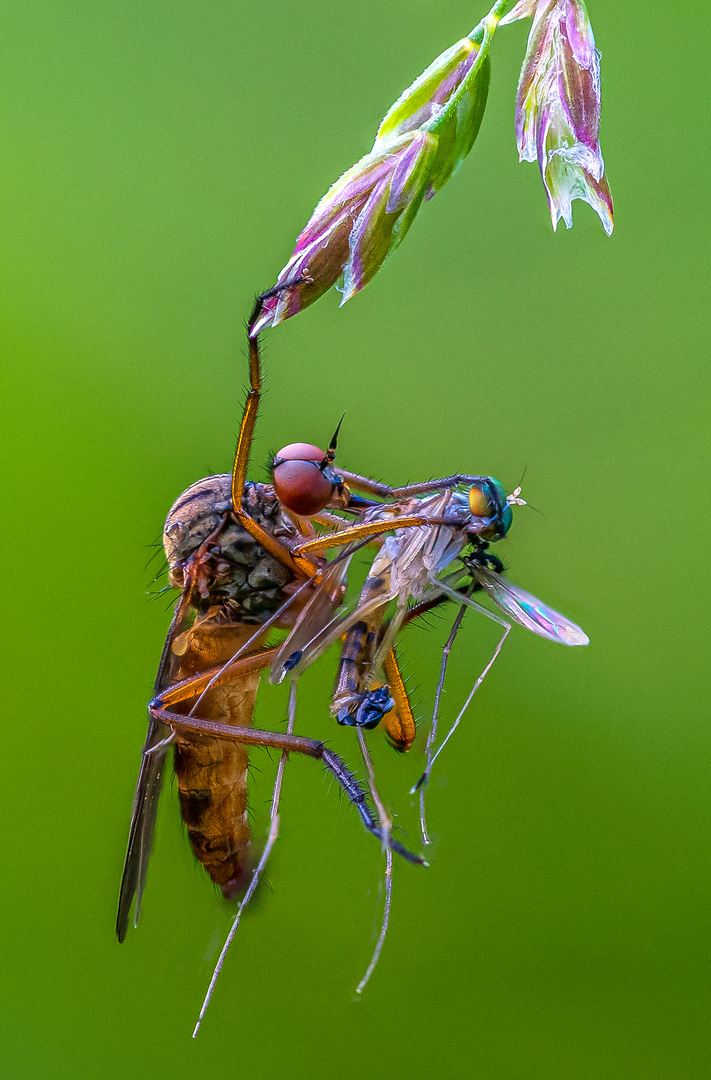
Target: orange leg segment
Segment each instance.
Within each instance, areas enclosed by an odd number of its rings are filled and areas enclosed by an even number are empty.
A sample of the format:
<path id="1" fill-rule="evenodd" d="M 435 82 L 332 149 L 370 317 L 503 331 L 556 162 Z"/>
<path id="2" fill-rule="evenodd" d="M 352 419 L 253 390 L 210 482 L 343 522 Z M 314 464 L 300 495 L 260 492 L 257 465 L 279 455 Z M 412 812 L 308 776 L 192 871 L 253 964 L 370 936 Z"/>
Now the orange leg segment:
<path id="1" fill-rule="evenodd" d="M 255 428 L 261 393 L 261 365 L 258 339 L 251 336 L 251 332 L 261 314 L 266 300 L 301 283 L 303 279 L 299 278 L 282 284 L 261 294 L 257 297 L 247 325 L 249 360 L 250 388 L 241 421 L 232 473 L 232 505 L 236 514 L 240 513 L 252 441 Z"/>
<path id="2" fill-rule="evenodd" d="M 388 683 L 394 703 L 393 709 L 386 713 L 382 722 L 386 733 L 395 749 L 402 753 L 409 751 L 416 736 L 416 722 L 394 647 L 386 657 L 383 663 L 383 672 Z M 446 597 L 440 596 L 413 606 L 405 613 L 402 624 L 404 626 L 447 601 Z"/>
<path id="3" fill-rule="evenodd" d="M 401 753 L 407 752 L 411 747 L 416 735 L 416 724 L 405 685 L 399 665 L 395 650 L 391 649 L 383 662 L 383 671 L 388 683 L 394 703 L 393 709 L 386 713 L 382 722 L 386 733 L 394 747 Z"/>
<path id="4" fill-rule="evenodd" d="M 221 666 L 217 666 L 174 684 L 155 698 L 153 703 L 159 703 L 161 707 L 166 708 L 197 697 L 208 688 L 213 689 L 246 675 L 259 671 L 271 665 L 278 652 L 278 648 L 264 648 Z"/>
<path id="5" fill-rule="evenodd" d="M 387 532 L 406 528 L 424 526 L 436 526 L 449 523 L 444 519 L 417 515 L 408 515 L 387 520 L 370 522 L 344 529 L 334 533 L 321 536 L 316 539 L 297 545 L 292 549 L 292 553 L 295 557 L 300 556 L 313 552 L 320 552 L 333 547 L 340 546 L 355 541 L 375 536 Z"/>
<path id="6" fill-rule="evenodd" d="M 247 325 L 248 334 L 250 387 L 242 416 L 232 471 L 231 496 L 233 517 L 263 547 L 284 565 L 307 577 L 312 575 L 317 567 L 312 560 L 306 558 L 294 559 L 289 546 L 266 531 L 243 510 L 242 505 L 250 454 L 261 396 L 262 380 L 259 340 L 251 337 L 251 331 L 261 314 L 265 301 L 276 294 L 286 291 L 301 283 L 305 279 L 299 278 L 280 285 L 258 296 Z"/>

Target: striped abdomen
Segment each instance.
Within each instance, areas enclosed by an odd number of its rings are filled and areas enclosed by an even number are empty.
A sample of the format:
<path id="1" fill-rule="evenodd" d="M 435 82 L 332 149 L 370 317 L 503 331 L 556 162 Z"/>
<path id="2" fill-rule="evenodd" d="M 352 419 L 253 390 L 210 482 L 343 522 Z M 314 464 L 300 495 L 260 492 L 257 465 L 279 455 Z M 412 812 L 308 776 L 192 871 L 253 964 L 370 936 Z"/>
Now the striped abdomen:
<path id="1" fill-rule="evenodd" d="M 233 742 L 216 738 L 181 737 L 176 738 L 174 767 L 178 783 L 181 811 L 195 855 L 226 896 L 231 897 L 239 888 L 249 867 L 250 831 L 248 821 L 247 788 L 248 755 L 245 748 Z M 223 663 L 232 657 L 251 632 L 249 628 L 231 625 L 221 626 L 208 617 L 175 641 L 174 649 L 180 656 L 179 680 Z M 252 722 L 259 672 L 253 672 L 206 693 L 195 710 L 195 716 L 235 726 L 249 726 Z"/>

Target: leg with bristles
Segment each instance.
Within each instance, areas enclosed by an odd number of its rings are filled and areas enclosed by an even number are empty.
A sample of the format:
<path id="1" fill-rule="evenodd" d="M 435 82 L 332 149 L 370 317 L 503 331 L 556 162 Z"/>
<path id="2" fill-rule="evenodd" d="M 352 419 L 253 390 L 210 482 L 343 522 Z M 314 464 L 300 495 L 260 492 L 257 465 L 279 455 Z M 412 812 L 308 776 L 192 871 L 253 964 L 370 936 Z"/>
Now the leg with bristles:
<path id="1" fill-rule="evenodd" d="M 417 726 L 395 647 L 392 647 L 383 659 L 383 673 L 387 681 L 394 704 L 393 708 L 383 716 L 383 727 L 392 746 L 400 753 L 407 753 L 413 744 L 417 731 Z M 446 597 L 438 596 L 412 606 L 402 616 L 402 628 L 447 601 Z"/>
<path id="2" fill-rule="evenodd" d="M 416 724 L 409 697 L 394 647 L 387 654 L 383 663 L 383 672 L 387 681 L 394 704 L 393 709 L 386 713 L 383 719 L 383 727 L 393 747 L 401 753 L 406 753 L 411 747 L 416 735 Z"/>
<path id="3" fill-rule="evenodd" d="M 149 712 L 152 718 L 168 726 L 193 735 L 231 740 L 243 745 L 261 746 L 289 752 L 299 753 L 320 760 L 335 778 L 357 810 L 362 821 L 368 831 L 392 850 L 414 864 L 427 865 L 425 859 L 407 850 L 404 846 L 388 837 L 385 841 L 382 831 L 376 822 L 364 791 L 343 760 L 320 741 L 287 733 L 267 731 L 249 727 L 239 727 L 171 712 L 152 702 L 149 706 Z"/>
<path id="4" fill-rule="evenodd" d="M 369 522 L 358 524 L 331 534 L 326 534 L 307 542 L 294 545 L 291 551 L 293 558 L 300 557 L 312 553 L 319 553 L 331 548 L 358 540 L 366 540 L 381 534 L 402 529 L 427 526 L 437 526 L 451 524 L 447 519 L 422 515 L 406 515 L 389 519 Z"/>
<path id="5" fill-rule="evenodd" d="M 366 494 L 375 496 L 387 500 L 397 500 L 433 493 L 462 485 L 472 485 L 480 483 L 489 478 L 465 474 L 458 474 L 400 487 L 393 487 L 339 468 L 338 472 L 349 485 Z"/>
<path id="6" fill-rule="evenodd" d="M 243 912 L 253 896 L 277 838 L 279 829 L 279 816 L 278 811 L 285 766 L 288 759 L 288 752 L 283 750 L 279 761 L 273 791 L 270 815 L 270 828 L 264 849 L 250 881 L 249 886 L 239 906 L 217 962 L 193 1032 L 192 1038 L 196 1037 L 209 1004 L 227 954 L 239 926 Z M 296 691 L 297 679 L 290 686 L 287 734 L 293 734 L 296 706 Z"/>
<path id="7" fill-rule="evenodd" d="M 232 500 L 233 510 L 237 515 L 241 510 L 242 500 L 249 462 L 249 458 L 260 401 L 262 384 L 260 350 L 258 336 L 252 336 L 252 332 L 262 312 L 265 302 L 272 297 L 304 282 L 302 277 L 278 285 L 258 296 L 247 324 L 249 359 L 250 386 L 241 421 L 232 473 Z"/>
<path id="8" fill-rule="evenodd" d="M 253 310 L 247 325 L 248 334 L 250 386 L 241 421 L 232 472 L 231 492 L 232 514 L 236 521 L 272 555 L 291 569 L 309 575 L 317 568 L 309 558 L 294 559 L 289 546 L 262 528 L 244 509 L 242 504 L 249 462 L 249 457 L 255 429 L 262 389 L 260 349 L 258 337 L 252 337 L 252 330 L 260 316 L 265 302 L 271 297 L 303 283 L 304 278 L 297 278 L 274 287 L 257 297 Z"/>
<path id="9" fill-rule="evenodd" d="M 175 683 L 160 694 L 154 701 L 162 707 L 171 707 L 188 700 L 202 697 L 207 690 L 214 689 L 245 675 L 260 671 L 271 664 L 278 650 L 274 648 L 259 648 L 242 656 L 235 655 L 225 663 Z"/>

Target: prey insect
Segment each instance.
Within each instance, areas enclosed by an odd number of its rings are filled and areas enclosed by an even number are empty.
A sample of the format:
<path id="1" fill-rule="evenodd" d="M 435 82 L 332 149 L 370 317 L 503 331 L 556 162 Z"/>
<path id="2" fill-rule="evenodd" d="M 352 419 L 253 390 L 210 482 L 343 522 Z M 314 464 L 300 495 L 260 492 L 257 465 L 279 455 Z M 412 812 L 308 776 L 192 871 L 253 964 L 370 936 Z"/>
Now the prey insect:
<path id="1" fill-rule="evenodd" d="M 271 485 L 247 482 L 246 473 L 261 391 L 261 370 L 258 340 L 250 334 L 250 388 L 241 423 L 232 473 L 208 477 L 187 488 L 169 511 L 163 536 L 172 585 L 181 591 L 159 664 L 132 814 L 116 924 L 119 941 L 126 937 L 132 905 L 137 926 L 166 758 L 172 744 L 182 814 L 194 853 L 226 897 L 233 897 L 247 882 L 251 838 L 247 815 L 247 746 L 261 746 L 320 759 L 355 806 L 365 827 L 392 851 L 415 863 L 425 863 L 385 832 L 373 814 L 364 790 L 343 761 L 320 741 L 287 733 L 254 729 L 251 724 L 260 672 L 273 662 L 277 651 L 264 641 L 271 627 L 293 627 L 305 603 L 317 594 L 326 612 L 336 609 L 346 584 L 342 571 L 334 572 L 318 550 L 319 540 L 311 521 L 331 522 L 331 509 L 356 512 L 369 503 L 353 495 L 332 467 L 338 431 L 326 454 L 309 444 L 291 444 L 276 455 Z M 258 298 L 247 328 L 253 328 L 271 291 Z M 358 539 L 347 526 L 343 539 Z"/>
<path id="2" fill-rule="evenodd" d="M 408 751 L 415 733 L 414 725 L 401 724 L 399 717 L 412 715 L 405 691 L 388 668 L 399 630 L 417 613 L 444 600 L 456 601 L 462 607 L 445 651 L 426 750 L 426 769 L 413 791 L 420 789 L 422 837 L 429 842 L 424 815 L 424 789 L 435 759 L 453 734 L 472 698 L 496 660 L 512 627 L 508 619 L 549 640 L 571 646 L 587 645 L 589 639 L 580 627 L 504 577 L 503 562 L 490 552 L 490 544 L 506 538 L 513 520 L 513 506 L 524 504 L 518 488 L 508 496 L 495 477 L 456 476 L 395 490 L 346 472 L 343 479 L 371 495 L 390 500 L 361 512 L 362 528 L 374 522 L 421 517 L 429 518 L 430 525 L 404 529 L 388 537 L 374 560 L 359 599 L 351 611 L 324 626 L 312 626 L 313 633 L 297 652 L 286 656 L 291 640 L 284 643 L 275 661 L 271 678 L 281 679 L 289 671 L 297 674 L 340 637 L 344 640 L 331 708 L 339 723 L 362 728 L 375 727 L 382 718 L 393 743 L 399 750 Z M 502 632 L 491 657 L 440 748 L 434 753 L 439 705 L 449 651 L 466 609 L 471 607 L 501 626 Z M 482 591 L 509 619 L 492 612 L 471 597 Z M 302 617 L 301 638 L 307 638 L 307 609 Z M 387 725 L 391 709 L 399 720 Z M 394 601 L 395 611 L 386 622 L 385 616 Z M 335 546 L 340 542 L 337 534 L 330 539 Z"/>
<path id="3" fill-rule="evenodd" d="M 289 670 L 296 674 L 341 636 L 344 640 L 331 709 L 340 724 L 372 729 L 385 717 L 385 729 L 396 749 L 408 751 L 416 733 L 404 687 L 392 668 L 395 641 L 401 628 L 423 610 L 444 599 L 454 591 L 435 576 L 452 562 L 467 545 L 505 537 L 514 516 L 500 483 L 492 477 L 458 475 L 393 489 L 352 474 L 346 474 L 352 484 L 388 500 L 361 512 L 360 528 L 365 535 L 370 528 L 426 518 L 429 525 L 402 528 L 385 540 L 370 569 L 358 603 L 350 613 L 323 626 L 309 622 L 307 607 L 296 633 L 280 649 L 272 669 L 272 679 L 280 680 Z M 340 545 L 342 537 L 333 533 L 330 538 L 320 538 L 320 544 Z M 288 650 L 298 638 L 304 639 L 303 647 L 289 655 Z M 397 604 L 389 622 L 383 621 L 392 600 Z M 385 685 L 373 685 L 382 673 L 387 677 Z M 393 709 L 398 721 L 388 723 L 387 716 Z M 458 490 L 463 483 L 469 485 L 466 493 Z"/>

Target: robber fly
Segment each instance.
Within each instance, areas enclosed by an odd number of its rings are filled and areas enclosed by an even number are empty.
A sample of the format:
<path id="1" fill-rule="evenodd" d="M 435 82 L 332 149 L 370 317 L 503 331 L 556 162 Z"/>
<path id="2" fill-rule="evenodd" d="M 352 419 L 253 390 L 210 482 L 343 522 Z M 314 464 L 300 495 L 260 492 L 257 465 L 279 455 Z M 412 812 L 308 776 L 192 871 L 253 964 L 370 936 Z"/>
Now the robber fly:
<path id="1" fill-rule="evenodd" d="M 359 513 L 371 503 L 354 495 L 333 468 L 338 429 L 326 454 L 310 444 L 294 443 L 279 452 L 273 462 L 271 485 L 247 482 L 246 474 L 261 392 L 261 371 L 258 338 L 251 332 L 271 291 L 258 298 L 249 321 L 250 389 L 242 418 L 232 474 L 207 477 L 188 488 L 169 511 L 163 537 L 172 585 L 181 591 L 160 661 L 135 797 L 118 907 L 117 932 L 120 941 L 126 936 L 131 908 L 135 898 L 134 926 L 138 920 L 166 756 L 172 744 L 181 810 L 195 855 L 226 897 L 233 897 L 245 883 L 250 843 L 246 798 L 247 746 L 256 745 L 305 754 L 322 761 L 355 805 L 366 828 L 391 849 L 412 862 L 423 863 L 379 827 L 362 788 L 341 759 L 317 740 L 251 728 L 259 673 L 274 662 L 278 650 L 264 644 L 270 627 L 293 627 L 305 603 L 316 594 L 326 614 L 336 609 L 345 589 L 345 574 L 337 559 L 329 565 L 318 550 L 319 540 L 311 521 L 339 525 L 344 544 L 361 538 L 359 528 L 329 514 L 335 509 Z M 373 523 L 367 535 L 383 532 L 382 523 Z M 422 514 L 407 524 L 426 523 Z"/>

